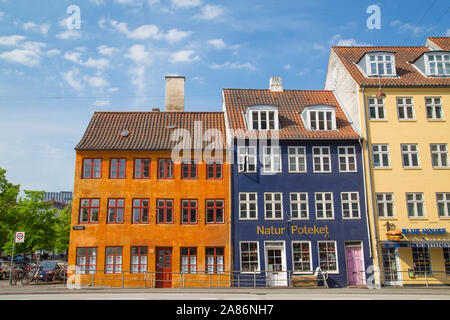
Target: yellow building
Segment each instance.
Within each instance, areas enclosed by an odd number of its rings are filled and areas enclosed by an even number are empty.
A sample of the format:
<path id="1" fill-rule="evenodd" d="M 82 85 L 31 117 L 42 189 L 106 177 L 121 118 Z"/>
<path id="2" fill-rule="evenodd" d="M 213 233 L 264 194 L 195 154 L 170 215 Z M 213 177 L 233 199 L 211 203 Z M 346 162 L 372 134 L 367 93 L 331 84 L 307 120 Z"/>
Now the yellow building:
<path id="1" fill-rule="evenodd" d="M 334 91 L 352 122 L 353 127 L 364 137 L 364 154 L 367 200 L 371 223 L 372 253 L 375 283 L 386 285 L 406 285 L 410 284 L 431 285 L 450 284 L 450 165 L 448 154 L 450 133 L 450 38 L 428 38 L 426 46 L 420 47 L 331 47 L 325 89 Z"/>

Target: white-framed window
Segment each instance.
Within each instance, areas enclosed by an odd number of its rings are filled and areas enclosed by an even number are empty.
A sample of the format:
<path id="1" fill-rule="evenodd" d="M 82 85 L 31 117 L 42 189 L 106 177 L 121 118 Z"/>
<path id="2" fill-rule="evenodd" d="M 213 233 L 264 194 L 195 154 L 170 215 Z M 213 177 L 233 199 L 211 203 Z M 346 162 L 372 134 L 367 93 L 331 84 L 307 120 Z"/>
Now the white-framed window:
<path id="1" fill-rule="evenodd" d="M 426 54 L 427 65 L 426 63 L 426 65 L 427 75 L 440 76 L 450 76 L 450 54 L 448 53 L 436 53 L 432 54 Z"/>
<path id="2" fill-rule="evenodd" d="M 276 107 L 266 108 L 268 107 L 254 107 L 248 109 L 247 113 L 247 117 L 250 130 L 278 130 L 279 127 L 278 122 L 278 111 Z"/>
<path id="3" fill-rule="evenodd" d="M 438 214 L 440 218 L 450 218 L 450 193 L 436 193 L 437 204 L 438 208 Z"/>
<path id="4" fill-rule="evenodd" d="M 322 110 L 310 110 L 309 113 L 309 119 L 310 129 L 313 130 L 318 130 L 322 131 L 335 130 L 334 119 L 334 111 L 328 110 L 330 111 Z"/>
<path id="5" fill-rule="evenodd" d="M 384 100 L 371 97 L 369 97 L 368 100 L 369 118 L 372 120 L 385 120 L 385 111 Z"/>
<path id="6" fill-rule="evenodd" d="M 360 214 L 359 193 L 357 192 L 341 192 L 341 197 L 342 215 L 344 219 L 358 219 L 360 218 Z"/>
<path id="7" fill-rule="evenodd" d="M 377 193 L 376 196 L 376 201 L 378 213 L 378 217 L 383 218 L 390 218 L 395 216 L 394 207 L 394 197 L 393 193 Z"/>
<path id="8" fill-rule="evenodd" d="M 431 155 L 432 161 L 432 166 L 435 168 L 445 167 L 449 167 L 448 150 L 448 148 L 447 144 L 430 144 Z"/>
<path id="9" fill-rule="evenodd" d="M 288 154 L 289 172 L 292 173 L 303 173 L 307 172 L 306 155 L 306 148 L 304 147 L 288 147 Z"/>
<path id="10" fill-rule="evenodd" d="M 333 193 L 331 192 L 319 192 L 315 193 L 315 203 L 316 215 L 316 219 L 334 219 Z"/>
<path id="11" fill-rule="evenodd" d="M 336 241 L 317 241 L 319 258 L 319 265 L 322 271 L 333 272 L 338 272 L 338 267 L 337 248 Z"/>
<path id="12" fill-rule="evenodd" d="M 415 119 L 414 110 L 413 99 L 409 97 L 398 97 L 396 100 L 397 104 L 398 118 L 400 120 L 413 120 Z"/>
<path id="13" fill-rule="evenodd" d="M 256 241 L 250 241 L 248 242 L 240 242 L 240 257 L 241 269 L 240 267 L 241 272 L 260 272 L 259 253 L 259 243 Z"/>
<path id="14" fill-rule="evenodd" d="M 401 144 L 402 162 L 404 168 L 415 168 L 419 167 L 419 160 L 418 145 L 416 144 Z"/>
<path id="15" fill-rule="evenodd" d="M 356 155 L 355 147 L 351 146 L 346 146 L 348 147 L 338 147 L 339 170 L 341 172 L 357 172 Z"/>
<path id="16" fill-rule="evenodd" d="M 443 118 L 442 101 L 440 97 L 426 97 L 425 99 L 427 118 L 429 120 L 442 120 Z"/>
<path id="17" fill-rule="evenodd" d="M 330 173 L 331 171 L 331 161 L 330 148 L 328 147 L 313 147 L 312 149 L 313 157 L 314 173 Z"/>
<path id="18" fill-rule="evenodd" d="M 239 194 L 239 219 L 242 220 L 255 220 L 258 218 L 257 213 L 257 193 L 255 192 L 242 192 L 240 193 Z"/>
<path id="19" fill-rule="evenodd" d="M 291 192 L 290 195 L 290 201 L 291 219 L 309 219 L 308 193 L 306 192 Z"/>
<path id="20" fill-rule="evenodd" d="M 388 144 L 374 144 L 372 145 L 372 149 L 373 167 L 376 168 L 388 168 L 390 167 L 389 146 Z"/>
<path id="21" fill-rule="evenodd" d="M 257 156 L 256 147 L 254 146 L 238 146 L 238 170 L 239 172 L 248 173 L 253 173 L 257 171 Z"/>
<path id="22" fill-rule="evenodd" d="M 281 151 L 280 147 L 268 146 L 267 146 L 263 148 L 263 166 L 264 170 L 263 173 L 280 173 L 281 171 Z"/>
<path id="23" fill-rule="evenodd" d="M 368 54 L 367 63 L 367 69 L 368 75 L 373 76 L 395 76 L 395 71 L 394 54 L 390 53 L 372 53 Z"/>
<path id="24" fill-rule="evenodd" d="M 270 220 L 274 219 L 279 220 L 283 219 L 283 212 L 282 193 L 280 192 L 276 192 L 271 193 L 264 193 L 264 204 L 265 218 L 266 220 Z"/>
<path id="25" fill-rule="evenodd" d="M 424 198 L 424 197 L 423 193 L 406 193 L 407 209 L 409 218 L 421 218 L 425 217 Z"/>
<path id="26" fill-rule="evenodd" d="M 313 272 L 312 266 L 311 247 L 311 243 L 308 241 L 292 241 L 292 251 L 293 271 L 300 273 L 309 273 Z"/>

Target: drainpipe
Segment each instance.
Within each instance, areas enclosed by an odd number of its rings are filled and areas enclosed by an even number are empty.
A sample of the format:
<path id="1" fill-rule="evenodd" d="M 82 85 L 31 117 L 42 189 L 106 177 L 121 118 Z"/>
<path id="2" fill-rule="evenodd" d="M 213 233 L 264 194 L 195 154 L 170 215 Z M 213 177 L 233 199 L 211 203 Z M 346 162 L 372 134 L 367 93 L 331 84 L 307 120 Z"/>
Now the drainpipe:
<path id="1" fill-rule="evenodd" d="M 234 138 L 232 143 L 233 145 L 232 149 L 233 151 L 232 155 L 228 155 L 230 160 L 231 159 L 232 160 L 232 164 L 229 163 L 229 196 L 228 204 L 229 206 L 229 219 L 228 217 L 229 223 L 229 264 L 230 280 L 229 284 L 231 288 L 233 279 L 232 260 L 233 241 L 232 240 L 232 223 L 233 219 L 232 214 L 232 204 L 233 206 L 232 199 L 232 175 L 234 167 Z M 227 153 L 232 152 L 232 151 L 228 150 Z"/>
<path id="2" fill-rule="evenodd" d="M 381 272 L 379 264 L 378 252 L 378 248 L 377 246 L 378 242 L 377 235 L 377 228 L 375 222 L 375 210 L 373 198 L 373 187 L 371 167 L 371 149 L 369 141 L 369 134 L 368 127 L 366 109 L 365 88 L 363 85 L 362 90 L 363 99 L 364 113 L 364 118 L 366 138 L 368 155 L 368 162 L 369 168 L 368 172 L 370 197 L 371 201 L 372 217 L 372 222 L 374 227 L 374 231 L 373 236 L 374 234 L 375 250 L 375 261 L 377 270 L 379 270 L 377 282 L 381 285 L 381 280 L 380 278 Z M 367 203 L 369 196 L 366 191 L 366 209 L 367 207 Z M 362 152 L 363 158 L 364 160 L 364 152 Z M 365 174 L 364 165 L 363 167 L 364 172 Z M 362 147 L 361 140 L 360 142 Z M 367 216 L 367 210 L 366 213 Z M 370 232 L 370 227 L 369 230 Z"/>

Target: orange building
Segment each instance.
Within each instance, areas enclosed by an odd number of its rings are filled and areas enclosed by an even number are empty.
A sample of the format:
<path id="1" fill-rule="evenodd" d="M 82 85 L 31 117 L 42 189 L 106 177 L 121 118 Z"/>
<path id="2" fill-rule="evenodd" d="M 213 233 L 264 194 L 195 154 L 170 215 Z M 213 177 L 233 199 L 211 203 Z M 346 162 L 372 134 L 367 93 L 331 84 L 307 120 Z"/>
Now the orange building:
<path id="1" fill-rule="evenodd" d="M 222 112 L 194 112 L 174 111 L 166 105 L 166 111 L 136 112 L 95 112 L 83 137 L 76 147 L 76 164 L 69 255 L 69 265 L 84 283 L 110 286 L 161 287 L 229 286 L 231 265 L 230 230 L 230 167 L 226 160 L 224 147 L 221 142 L 225 140 L 224 118 Z M 178 154 L 179 158 L 174 158 L 172 150 L 180 146 L 190 151 Z"/>

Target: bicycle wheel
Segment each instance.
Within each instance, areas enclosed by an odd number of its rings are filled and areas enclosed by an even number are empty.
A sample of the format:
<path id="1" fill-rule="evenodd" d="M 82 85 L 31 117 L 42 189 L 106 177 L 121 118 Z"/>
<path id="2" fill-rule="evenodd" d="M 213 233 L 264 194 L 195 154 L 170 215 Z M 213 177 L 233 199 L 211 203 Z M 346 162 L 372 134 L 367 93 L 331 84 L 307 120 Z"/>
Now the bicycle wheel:
<path id="1" fill-rule="evenodd" d="M 21 283 L 24 285 L 28 285 L 29 283 L 29 275 L 27 272 L 26 275 L 25 273 L 21 279 Z"/>

